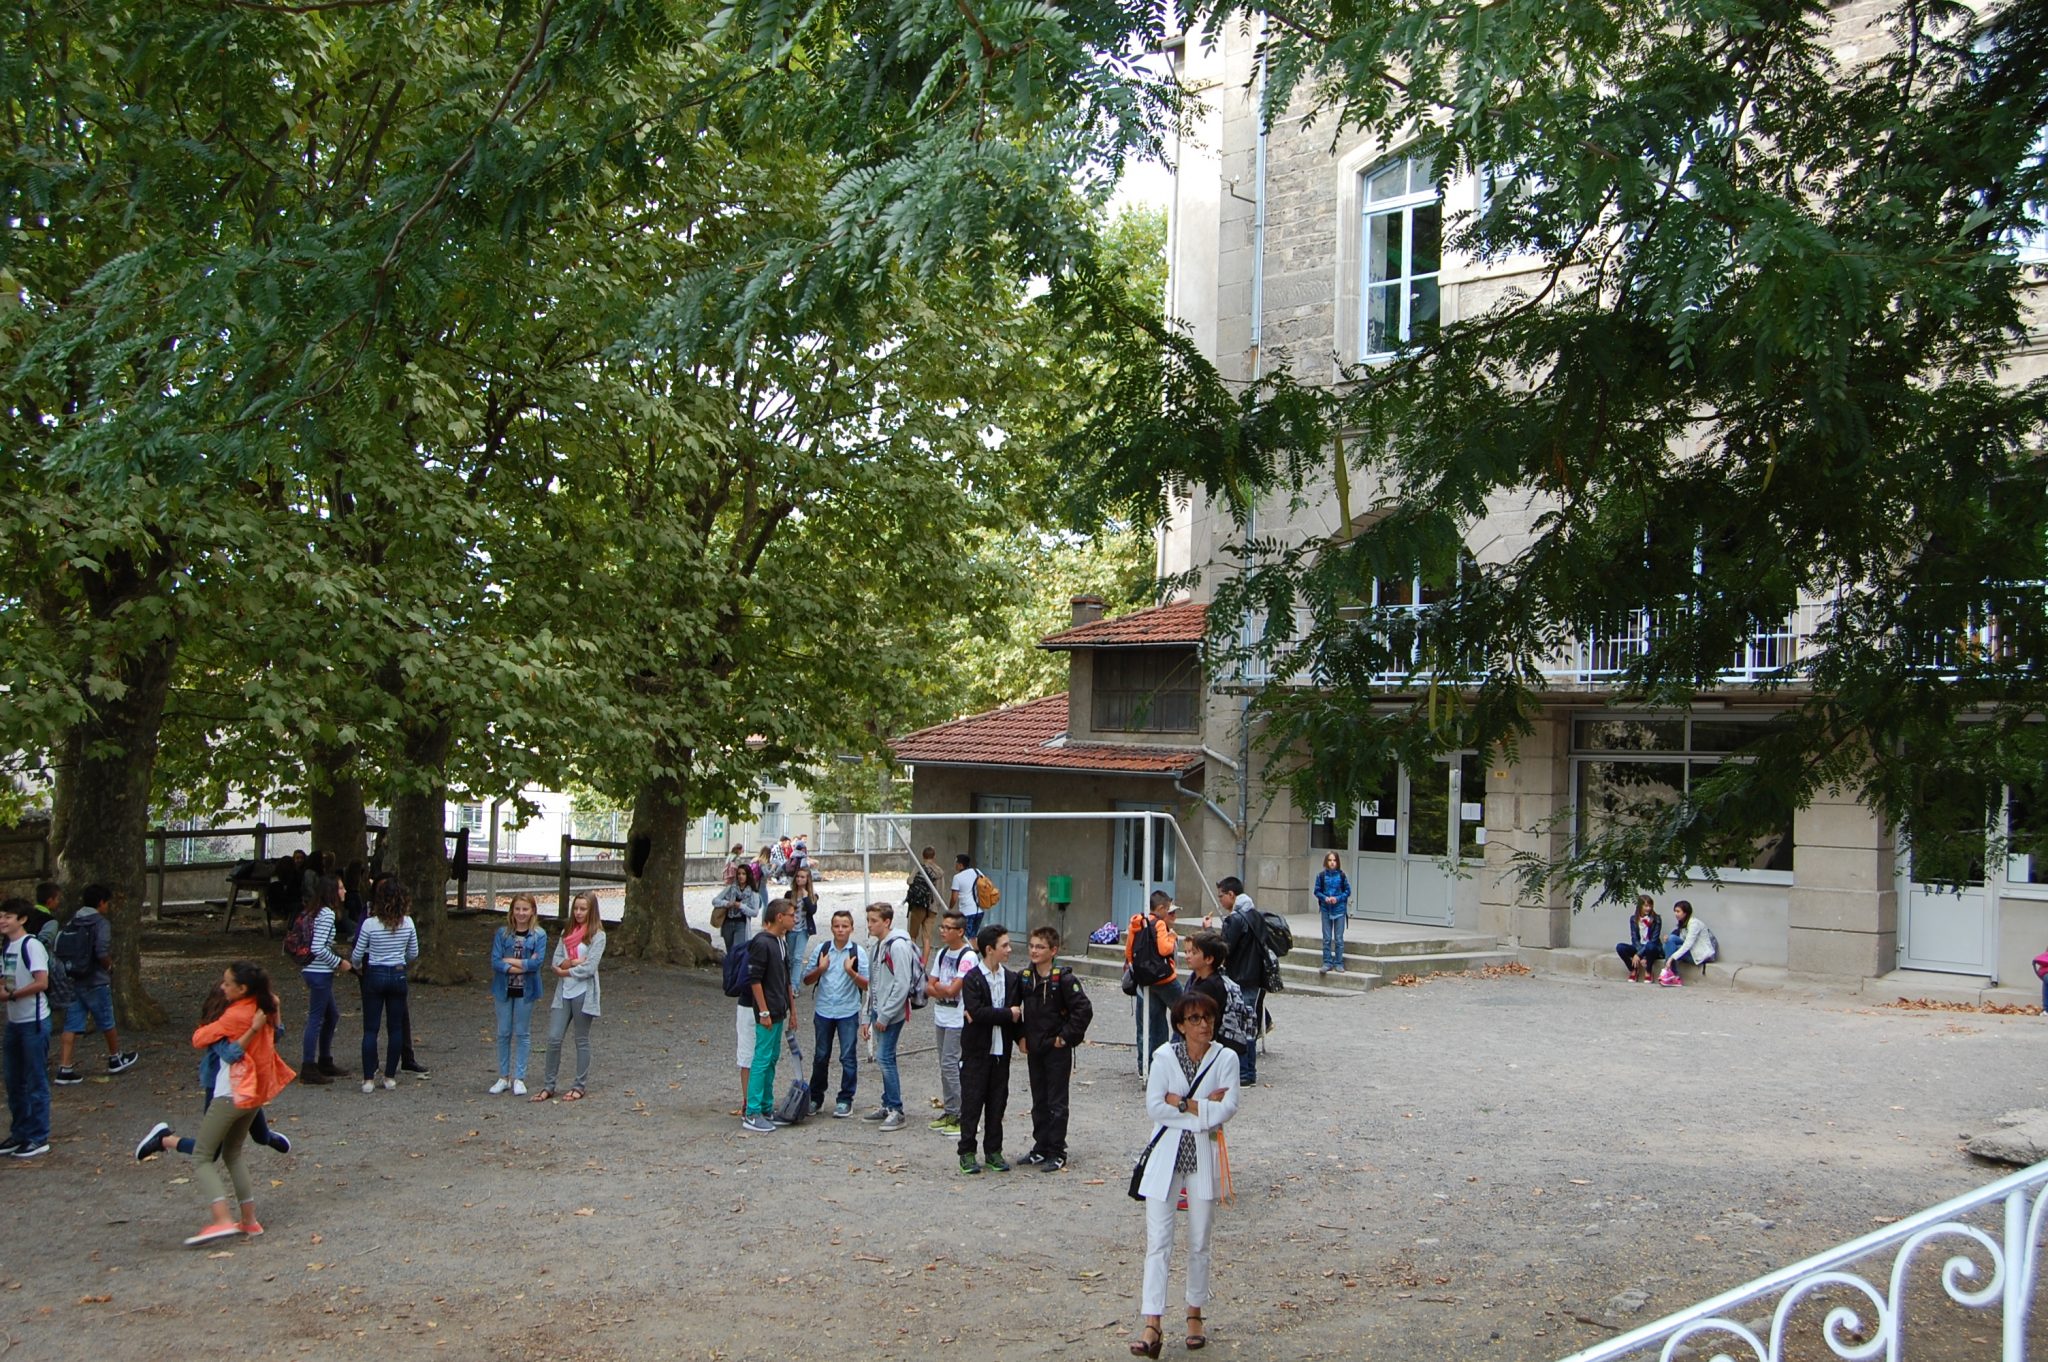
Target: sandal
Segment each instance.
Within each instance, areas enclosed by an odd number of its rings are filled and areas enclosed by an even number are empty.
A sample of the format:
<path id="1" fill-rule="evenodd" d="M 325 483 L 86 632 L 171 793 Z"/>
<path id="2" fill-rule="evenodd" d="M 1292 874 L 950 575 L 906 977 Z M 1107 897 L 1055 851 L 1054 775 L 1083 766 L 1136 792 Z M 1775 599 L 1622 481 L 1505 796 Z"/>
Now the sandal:
<path id="1" fill-rule="evenodd" d="M 1197 1311 L 1191 1311 L 1186 1318 L 1188 1332 L 1184 1340 L 1185 1346 L 1189 1351 L 1197 1351 L 1205 1347 L 1207 1342 L 1202 1315 Z"/>
<path id="2" fill-rule="evenodd" d="M 532 1102 L 546 1102 L 552 1100 L 555 1095 L 551 1089 L 544 1087 L 535 1092 L 529 1099 Z"/>
<path id="3" fill-rule="evenodd" d="M 1163 1343 L 1163 1336 L 1160 1326 L 1155 1323 L 1147 1323 L 1141 1332 L 1141 1339 L 1129 1343 L 1130 1355 L 1157 1359 L 1160 1355 Z"/>
<path id="4" fill-rule="evenodd" d="M 586 1092 L 580 1087 L 571 1087 L 563 1096 L 564 1102 L 574 1102 L 583 1100 Z"/>

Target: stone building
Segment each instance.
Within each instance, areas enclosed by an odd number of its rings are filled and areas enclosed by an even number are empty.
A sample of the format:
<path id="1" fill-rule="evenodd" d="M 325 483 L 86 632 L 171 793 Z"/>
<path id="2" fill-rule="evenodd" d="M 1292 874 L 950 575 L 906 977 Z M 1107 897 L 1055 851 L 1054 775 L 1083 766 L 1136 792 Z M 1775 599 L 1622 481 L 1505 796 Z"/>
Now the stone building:
<path id="1" fill-rule="evenodd" d="M 1817 615 L 1810 605 L 1752 639 L 1690 713 L 1627 712 L 1610 707 L 1608 682 L 1642 645 L 1641 624 L 1579 643 L 1552 663 L 1542 718 L 1512 763 L 1476 751 L 1422 770 L 1389 770 L 1378 798 L 1337 824 L 1330 809 L 1302 809 L 1258 780 L 1242 717 L 1263 676 L 1212 677 L 1191 751 L 1227 756 L 1246 779 L 1212 758 L 1205 795 L 1226 819 L 1186 805 L 1183 826 L 1211 874 L 1239 868 L 1265 908 L 1311 912 L 1309 885 L 1325 848 L 1339 850 L 1356 886 L 1354 916 L 1483 932 L 1558 965 L 1611 952 L 1626 910 L 1611 904 L 1574 913 L 1562 899 L 1527 900 L 1509 872 L 1516 851 L 1559 854 L 1619 787 L 1681 789 L 1775 711 L 1754 678 L 1795 659 Z M 1447 217 L 1477 207 L 1485 186 L 1468 177 L 1442 180 L 1403 150 L 1285 117 L 1262 135 L 1253 106 L 1256 34 L 1234 29 L 1171 50 L 1183 80 L 1208 106 L 1179 148 L 1169 227 L 1169 307 L 1228 380 L 1249 384 L 1280 363 L 1309 380 L 1392 351 L 1433 313 L 1448 321 L 1485 310 L 1536 266 L 1535 260 L 1482 263 L 1439 251 Z M 1727 962 L 1837 979 L 1875 979 L 1896 970 L 1934 971 L 2033 989 L 2029 960 L 2048 943 L 2048 860 L 2020 855 L 1991 865 L 1959 895 L 1917 881 L 1909 849 L 1855 801 L 1815 802 L 1741 864 L 1658 897 L 1689 897 L 1719 937 Z M 1163 571 L 1200 570 L 1196 599 L 1210 599 L 1245 531 L 1197 495 L 1161 536 Z M 1250 533 L 1298 542 L 1339 532 L 1336 494 L 1310 490 L 1257 507 Z M 1503 498 L 1469 529 L 1466 548 L 1479 563 L 1511 561 L 1530 542 L 1533 512 L 1526 497 Z M 1431 582 L 1380 581 L 1374 605 L 1419 606 L 1431 599 Z M 1844 6 L 1837 50 L 1849 60 L 1872 6 Z M 2048 360 L 2039 329 L 2010 365 L 2016 376 L 2041 373 Z M 2002 802 L 2008 818 L 2048 817 L 2019 791 Z M 1354 489 L 1353 506 L 1371 505 L 1373 489 Z M 2022 252 L 2041 260 L 2048 235 Z"/>

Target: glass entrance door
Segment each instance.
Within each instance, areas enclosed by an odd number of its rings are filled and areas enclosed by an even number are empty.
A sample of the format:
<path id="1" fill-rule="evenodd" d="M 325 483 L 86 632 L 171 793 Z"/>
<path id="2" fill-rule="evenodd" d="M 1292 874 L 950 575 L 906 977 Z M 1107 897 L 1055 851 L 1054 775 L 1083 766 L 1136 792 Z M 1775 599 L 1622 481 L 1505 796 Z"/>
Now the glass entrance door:
<path id="1" fill-rule="evenodd" d="M 1447 927 L 1454 922 L 1453 895 L 1458 884 L 1448 859 L 1453 838 L 1461 861 L 1482 859 L 1485 836 L 1483 812 L 1486 772 L 1478 754 L 1464 753 L 1432 764 L 1425 772 L 1388 767 L 1374 796 L 1364 801 L 1343 829 L 1344 845 L 1340 845 L 1334 815 L 1311 838 L 1311 850 L 1319 867 L 1324 849 L 1349 851 L 1347 870 L 1353 885 L 1352 917 Z"/>
<path id="2" fill-rule="evenodd" d="M 1997 933 L 1995 897 L 1986 890 L 1987 830 L 1996 792 L 1986 783 L 1963 780 L 1929 782 L 1941 792 L 1942 808 L 1921 807 L 1916 820 L 1961 830 L 1959 842 L 1921 853 L 1908 845 L 1899 859 L 1900 967 L 1993 977 Z"/>
<path id="3" fill-rule="evenodd" d="M 1021 939 L 1026 927 L 1028 914 L 1030 821 L 994 818 L 974 820 L 971 853 L 977 869 L 994 881 L 1002 896 L 982 925 L 1001 925 Z M 1030 799 L 1011 796 L 975 795 L 973 812 L 994 814 L 1025 813 L 1031 811 Z"/>

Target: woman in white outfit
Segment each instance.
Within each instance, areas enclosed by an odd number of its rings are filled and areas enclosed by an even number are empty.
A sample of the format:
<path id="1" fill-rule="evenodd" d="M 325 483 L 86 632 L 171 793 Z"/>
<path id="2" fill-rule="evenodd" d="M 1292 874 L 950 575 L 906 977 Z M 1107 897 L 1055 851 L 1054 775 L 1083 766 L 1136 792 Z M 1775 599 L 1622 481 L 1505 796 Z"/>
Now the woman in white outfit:
<path id="1" fill-rule="evenodd" d="M 1185 1296 L 1187 1308 L 1186 1346 L 1192 1351 L 1206 1346 L 1202 1309 L 1209 1297 L 1210 1239 L 1215 1207 L 1227 1190 L 1227 1156 L 1220 1129 L 1236 1112 L 1239 1100 L 1238 1056 L 1215 1039 L 1220 1017 L 1214 1000 L 1202 993 L 1187 993 L 1174 1003 L 1169 1018 L 1179 1037 L 1154 1053 L 1147 1088 L 1147 1113 L 1159 1132 L 1146 1155 L 1139 1190 L 1146 1203 L 1147 1246 L 1141 1295 L 1142 1331 L 1129 1347 L 1133 1356 L 1160 1356 L 1168 1267 L 1177 1207 L 1184 1196 L 1189 1230 Z"/>

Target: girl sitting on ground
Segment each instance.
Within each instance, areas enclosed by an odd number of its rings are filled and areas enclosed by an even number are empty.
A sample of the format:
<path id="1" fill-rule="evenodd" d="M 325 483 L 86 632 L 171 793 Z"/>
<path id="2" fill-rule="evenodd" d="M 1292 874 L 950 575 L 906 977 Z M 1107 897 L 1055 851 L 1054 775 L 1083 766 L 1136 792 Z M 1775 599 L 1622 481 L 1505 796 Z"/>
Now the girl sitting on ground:
<path id="1" fill-rule="evenodd" d="M 1666 987 L 1681 986 L 1682 982 L 1674 967 L 1683 960 L 1702 967 L 1715 956 L 1715 945 L 1712 935 L 1696 917 L 1688 900 L 1679 900 L 1674 903 L 1674 929 L 1666 943 L 1665 964 L 1657 982 Z"/>
<path id="2" fill-rule="evenodd" d="M 1617 953 L 1630 972 L 1630 981 L 1648 982 L 1652 977 L 1655 965 L 1663 957 L 1664 949 L 1661 918 L 1654 909 L 1654 901 L 1649 894 L 1640 894 L 1636 908 L 1629 921 L 1630 935 L 1628 940 L 1616 945 Z"/>

